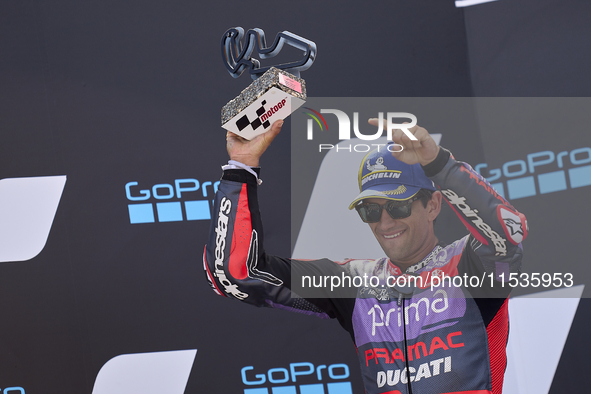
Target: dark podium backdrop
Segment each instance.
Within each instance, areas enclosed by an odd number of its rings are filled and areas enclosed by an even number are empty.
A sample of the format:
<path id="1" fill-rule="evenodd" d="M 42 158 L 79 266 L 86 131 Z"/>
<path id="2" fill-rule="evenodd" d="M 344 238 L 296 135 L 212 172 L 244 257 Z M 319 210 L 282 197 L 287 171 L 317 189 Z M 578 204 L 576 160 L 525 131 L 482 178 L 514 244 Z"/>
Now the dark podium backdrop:
<path id="1" fill-rule="evenodd" d="M 317 42 L 318 61 L 305 73 L 309 97 L 586 97 L 591 93 L 589 34 L 590 3 L 583 1 L 500 0 L 476 5 L 466 0 L 418 1 L 257 3 L 237 2 L 96 2 L 5 0 L 0 2 L 0 203 L 0 289 L 2 320 L 0 330 L 0 393 L 113 393 L 116 381 L 125 392 L 158 393 L 362 393 L 354 346 L 337 323 L 278 311 L 257 309 L 214 295 L 202 273 L 202 254 L 209 227 L 210 205 L 225 157 L 224 132 L 219 125 L 220 108 L 251 82 L 246 75 L 236 81 L 227 74 L 220 57 L 220 37 L 229 26 L 262 27 L 270 38 L 285 29 Z M 528 154 L 551 151 L 556 157 L 537 173 L 527 173 L 516 162 L 497 180 L 507 188 L 515 177 L 533 177 L 515 203 L 529 217 L 532 229 L 526 262 L 531 267 L 538 261 L 586 265 L 590 190 L 586 170 L 579 170 L 579 186 L 550 184 L 542 194 L 540 175 L 585 167 L 590 140 L 586 127 L 569 128 L 567 120 L 556 122 L 554 132 L 522 134 L 512 128 L 511 117 L 491 117 L 469 134 L 444 132 L 442 144 L 463 152 L 472 165 L 484 163 L 483 174 L 513 161 L 527 162 Z M 291 221 L 291 133 L 289 122 L 262 161 L 264 184 L 260 192 L 267 252 L 290 256 L 306 206 L 298 201 Z M 550 392 L 582 391 L 589 385 L 587 353 L 591 302 L 581 299 L 563 350 L 539 356 L 554 359 Z M 522 379 L 515 392 L 527 393 L 535 374 Z M 538 344 L 562 343 L 559 333 Z M 477 110 L 471 124 L 488 114 Z M 434 115 L 429 131 L 439 132 Z M 583 275 L 574 284 L 586 284 Z"/>

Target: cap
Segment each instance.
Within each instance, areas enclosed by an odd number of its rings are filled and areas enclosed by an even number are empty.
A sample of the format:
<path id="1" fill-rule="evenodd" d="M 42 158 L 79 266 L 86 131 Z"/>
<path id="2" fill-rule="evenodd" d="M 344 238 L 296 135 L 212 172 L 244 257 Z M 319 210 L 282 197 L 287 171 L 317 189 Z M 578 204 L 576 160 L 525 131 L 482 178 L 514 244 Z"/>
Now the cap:
<path id="1" fill-rule="evenodd" d="M 381 198 L 398 201 L 408 199 L 412 197 L 421 189 L 425 189 L 435 191 L 436 189 L 434 184 L 425 174 L 419 163 L 410 165 L 400 161 L 393 157 L 391 152 L 387 149 L 379 149 L 371 152 L 366 155 L 362 161 L 359 170 L 358 178 L 360 193 L 349 206 L 349 209 L 353 209 L 358 202 L 364 199 L 371 198 Z"/>

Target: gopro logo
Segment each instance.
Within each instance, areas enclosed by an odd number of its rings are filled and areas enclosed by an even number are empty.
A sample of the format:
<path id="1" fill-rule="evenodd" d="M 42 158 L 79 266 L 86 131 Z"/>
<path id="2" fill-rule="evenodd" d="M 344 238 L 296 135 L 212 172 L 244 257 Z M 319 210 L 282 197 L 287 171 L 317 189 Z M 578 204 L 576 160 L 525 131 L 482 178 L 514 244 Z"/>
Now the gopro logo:
<path id="1" fill-rule="evenodd" d="M 296 394 L 296 391 L 302 394 L 352 394 L 352 386 L 350 381 L 339 381 L 350 377 L 350 372 L 347 364 L 343 364 L 321 365 L 317 366 L 309 362 L 289 363 L 289 370 L 286 368 L 271 368 L 265 373 L 256 373 L 254 366 L 247 366 L 241 369 L 241 374 L 243 383 L 248 386 L 267 385 L 272 384 L 273 386 L 267 387 L 245 388 L 243 394 L 270 394 L 269 387 L 273 394 Z M 309 375 L 312 381 L 316 380 L 316 383 L 295 385 L 299 377 L 303 377 Z M 286 384 L 290 385 L 274 386 L 277 384 Z"/>
<path id="2" fill-rule="evenodd" d="M 216 194 L 220 181 L 213 182 L 209 181 L 201 182 L 196 179 L 188 179 L 175 179 L 173 184 L 157 184 L 145 189 L 139 186 L 138 182 L 128 182 L 125 186 L 126 198 L 133 203 L 128 205 L 129 219 L 131 224 L 162 222 L 170 222 L 200 220 L 211 220 L 210 206 L 212 201 L 207 199 L 209 194 L 211 199 L 211 193 Z M 204 199 L 194 200 L 195 196 L 194 192 L 199 191 Z M 184 200 L 188 194 L 190 200 Z M 149 200 L 157 200 L 155 204 Z M 141 203 L 135 202 L 146 201 Z M 183 201 L 175 201 L 183 199 Z"/>
<path id="3" fill-rule="evenodd" d="M 506 192 L 510 200 L 544 194 L 587 186 L 591 186 L 591 147 L 582 147 L 569 151 L 563 151 L 556 154 L 552 151 L 542 151 L 526 155 L 526 160 L 519 159 L 504 163 L 500 168 L 492 169 L 487 169 L 488 164 L 482 163 L 475 166 L 475 170 L 483 176 L 483 172 L 485 168 L 490 175 L 486 178 L 500 195 L 506 197 Z M 493 183 L 500 178 L 501 182 Z"/>
<path id="4" fill-rule="evenodd" d="M 45 246 L 61 197 L 66 181 L 66 175 L 59 176 L 16 178 L 8 178 L 0 180 L 0 262 L 14 262 L 30 260 L 39 254 Z"/>

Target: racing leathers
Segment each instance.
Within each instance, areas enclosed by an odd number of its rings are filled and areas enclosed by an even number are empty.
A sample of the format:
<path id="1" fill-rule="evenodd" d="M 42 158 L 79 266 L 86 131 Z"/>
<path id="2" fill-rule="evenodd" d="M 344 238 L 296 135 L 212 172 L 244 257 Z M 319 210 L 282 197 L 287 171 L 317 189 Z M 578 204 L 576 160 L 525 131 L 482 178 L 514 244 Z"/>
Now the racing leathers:
<path id="1" fill-rule="evenodd" d="M 437 245 L 425 258 L 403 271 L 386 258 L 375 260 L 351 260 L 335 262 L 329 260 L 303 261 L 267 255 L 263 248 L 263 234 L 257 199 L 257 182 L 254 176 L 241 169 L 225 170 L 217 193 L 209 241 L 204 251 L 203 261 L 208 281 L 217 294 L 258 306 L 278 308 L 326 318 L 336 318 L 350 334 L 357 349 L 366 393 L 428 393 L 501 394 L 506 363 L 506 346 L 508 335 L 508 284 L 509 274 L 519 272 L 522 254 L 521 242 L 527 234 L 527 224 L 524 216 L 518 212 L 467 164 L 456 161 L 447 150 L 441 149 L 437 158 L 423 169 L 468 230 L 470 234 L 448 245 Z M 337 276 L 344 281 L 339 293 L 328 287 L 315 288 L 316 293 L 307 293 L 306 284 L 328 276 Z"/>

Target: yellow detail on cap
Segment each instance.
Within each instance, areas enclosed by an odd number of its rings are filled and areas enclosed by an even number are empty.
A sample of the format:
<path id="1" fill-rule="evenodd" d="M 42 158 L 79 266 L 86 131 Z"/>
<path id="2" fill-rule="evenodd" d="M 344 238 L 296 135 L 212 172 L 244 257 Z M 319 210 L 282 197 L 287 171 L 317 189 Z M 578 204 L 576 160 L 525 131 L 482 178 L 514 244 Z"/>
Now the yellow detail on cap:
<path id="1" fill-rule="evenodd" d="M 397 198 L 394 196 L 391 197 L 386 195 L 385 194 L 384 192 L 380 192 L 374 191 L 375 194 L 367 194 L 363 193 L 356 198 L 349 206 L 349 210 L 352 210 L 357 204 L 365 199 L 376 198 L 380 198 L 392 201 L 405 201 L 415 196 L 421 190 L 419 189 L 420 190 L 416 192 L 410 196 L 403 199 Z M 406 186 L 401 186 L 404 187 Z M 401 194 L 404 192 L 400 193 Z"/>
<path id="2" fill-rule="evenodd" d="M 393 190 L 386 191 L 380 192 L 386 195 L 399 195 L 404 193 L 408 190 L 407 189 L 404 185 L 400 185 L 399 187 Z"/>

